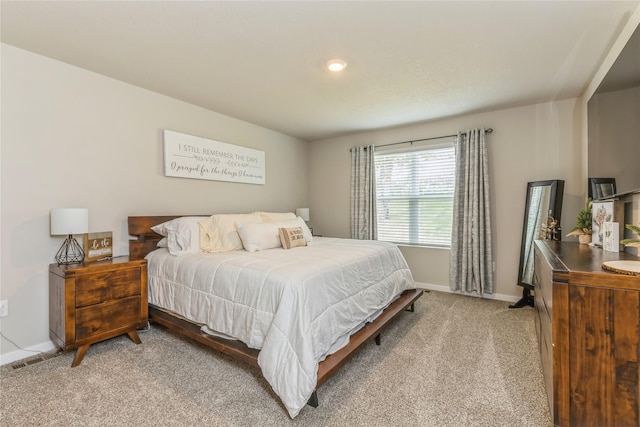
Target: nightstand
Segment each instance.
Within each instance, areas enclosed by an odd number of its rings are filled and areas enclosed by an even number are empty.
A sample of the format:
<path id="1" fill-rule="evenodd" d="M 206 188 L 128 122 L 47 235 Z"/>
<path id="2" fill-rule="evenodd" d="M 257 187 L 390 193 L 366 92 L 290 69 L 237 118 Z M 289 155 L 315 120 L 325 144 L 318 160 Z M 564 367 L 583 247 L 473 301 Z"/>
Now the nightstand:
<path id="1" fill-rule="evenodd" d="M 79 264 L 65 265 L 51 264 L 49 270 L 49 315 L 50 337 L 54 343 L 64 350 L 78 349 L 71 367 L 79 365 L 90 346 L 94 343 L 118 336 L 126 333 L 137 345 L 141 343 L 136 330 L 145 326 L 148 318 L 147 285 L 147 263 L 146 259 L 132 260 L 127 257 L 116 257 L 110 260 Z"/>

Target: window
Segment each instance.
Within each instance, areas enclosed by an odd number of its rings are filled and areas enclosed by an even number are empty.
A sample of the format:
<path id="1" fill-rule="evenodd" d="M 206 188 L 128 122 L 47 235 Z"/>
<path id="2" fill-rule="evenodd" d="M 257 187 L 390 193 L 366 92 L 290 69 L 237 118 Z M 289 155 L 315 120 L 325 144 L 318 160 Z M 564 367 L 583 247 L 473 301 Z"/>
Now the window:
<path id="1" fill-rule="evenodd" d="M 377 216 L 377 230 L 378 240 L 410 244 L 443 247 L 450 247 L 452 226 L 455 177 L 455 150 L 452 144 L 399 151 L 376 151 L 375 158 Z"/>

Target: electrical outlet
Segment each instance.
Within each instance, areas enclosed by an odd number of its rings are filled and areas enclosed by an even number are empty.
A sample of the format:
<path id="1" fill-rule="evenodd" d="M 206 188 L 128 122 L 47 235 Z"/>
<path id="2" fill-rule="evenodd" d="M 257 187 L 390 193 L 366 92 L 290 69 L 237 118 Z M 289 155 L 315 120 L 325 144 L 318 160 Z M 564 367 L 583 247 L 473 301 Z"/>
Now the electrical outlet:
<path id="1" fill-rule="evenodd" d="M 3 300 L 1 301 L 0 302 L 0 317 L 4 317 L 8 316 L 9 313 L 8 300 Z"/>

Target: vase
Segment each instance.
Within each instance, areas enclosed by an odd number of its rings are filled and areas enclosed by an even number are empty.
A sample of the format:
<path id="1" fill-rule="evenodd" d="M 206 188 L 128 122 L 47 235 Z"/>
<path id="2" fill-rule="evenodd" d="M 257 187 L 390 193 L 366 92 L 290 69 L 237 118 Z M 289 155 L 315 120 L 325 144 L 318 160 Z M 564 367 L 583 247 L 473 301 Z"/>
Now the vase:
<path id="1" fill-rule="evenodd" d="M 580 245 L 581 244 L 587 244 L 591 243 L 592 239 L 592 235 L 590 234 L 582 234 L 578 236 Z"/>

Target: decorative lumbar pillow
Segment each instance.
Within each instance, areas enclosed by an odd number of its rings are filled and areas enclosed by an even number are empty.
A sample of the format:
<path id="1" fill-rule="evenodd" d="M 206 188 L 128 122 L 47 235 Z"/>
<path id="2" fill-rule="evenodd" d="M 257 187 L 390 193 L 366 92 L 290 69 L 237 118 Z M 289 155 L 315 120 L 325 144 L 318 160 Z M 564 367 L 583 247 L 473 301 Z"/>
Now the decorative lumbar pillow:
<path id="1" fill-rule="evenodd" d="M 200 238 L 199 221 L 208 217 L 196 216 L 188 216 L 176 218 L 150 228 L 155 232 L 166 238 L 166 246 L 170 254 L 175 255 L 181 255 L 187 253 L 200 252 Z"/>
<path id="2" fill-rule="evenodd" d="M 289 220 L 272 222 L 252 223 L 245 223 L 237 222 L 236 226 L 245 250 L 252 252 L 280 247 L 285 245 L 281 241 L 279 228 L 300 228 L 306 245 L 310 243 L 311 234 L 303 220 L 299 218 Z"/>
<path id="3" fill-rule="evenodd" d="M 302 227 L 295 227 L 293 228 L 279 228 L 279 235 L 282 246 L 285 249 L 290 249 L 294 247 L 306 246 L 307 243 L 304 235 Z"/>
<path id="4" fill-rule="evenodd" d="M 266 212 L 256 211 L 255 214 L 259 214 L 261 217 L 263 222 L 276 222 L 295 219 L 296 217 L 295 213 L 291 212 L 282 213 L 276 212 Z"/>
<path id="5" fill-rule="evenodd" d="M 260 215 L 255 213 L 249 214 L 216 214 L 200 222 L 200 246 L 203 251 L 208 252 L 223 252 L 243 249 L 243 245 L 237 229 L 236 224 L 254 223 L 258 223 L 262 222 Z"/>

